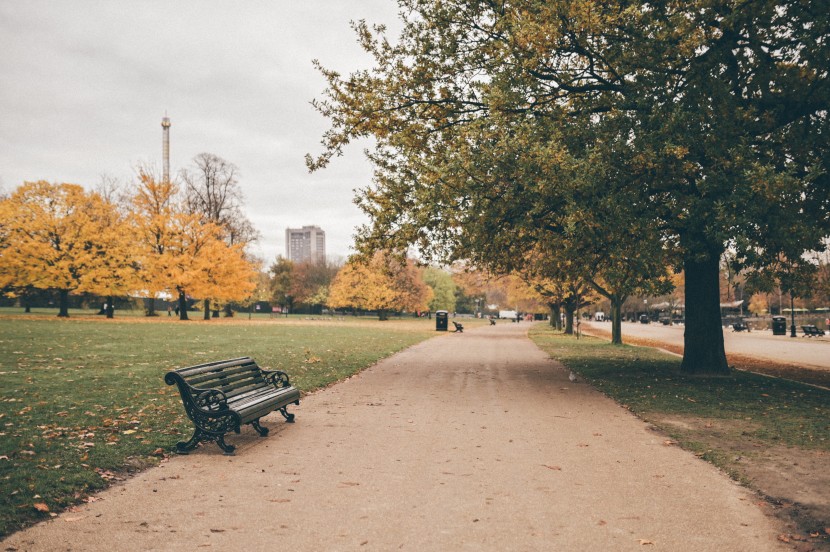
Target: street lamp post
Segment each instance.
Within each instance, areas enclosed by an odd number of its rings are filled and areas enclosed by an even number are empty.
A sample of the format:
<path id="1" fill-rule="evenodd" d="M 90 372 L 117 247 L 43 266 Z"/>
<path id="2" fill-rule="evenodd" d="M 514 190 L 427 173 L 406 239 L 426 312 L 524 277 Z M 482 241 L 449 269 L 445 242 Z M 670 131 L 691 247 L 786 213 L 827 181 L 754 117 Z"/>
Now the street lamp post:
<path id="1" fill-rule="evenodd" d="M 794 296 L 792 292 L 791 293 L 791 329 L 791 333 L 790 337 L 796 337 L 796 330 L 794 314 Z"/>

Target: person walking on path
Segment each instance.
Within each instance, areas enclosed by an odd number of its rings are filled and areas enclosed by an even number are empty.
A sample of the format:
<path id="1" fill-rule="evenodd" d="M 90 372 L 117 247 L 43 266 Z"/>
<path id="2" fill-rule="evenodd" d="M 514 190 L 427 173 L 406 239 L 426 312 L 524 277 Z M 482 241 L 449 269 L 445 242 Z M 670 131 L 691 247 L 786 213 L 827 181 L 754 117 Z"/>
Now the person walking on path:
<path id="1" fill-rule="evenodd" d="M 778 523 L 762 511 L 755 496 L 694 455 L 667 444 L 643 422 L 584 383 L 569 381 L 567 369 L 551 360 L 526 338 L 527 325 L 486 326 L 460 334 L 442 334 L 385 360 L 342 383 L 307 396 L 296 410 L 297 424 L 276 424 L 276 415 L 266 421 L 272 434 L 263 440 L 247 429 L 233 438 L 238 447 L 235 457 L 223 456 L 216 447 L 201 447 L 189 456 L 175 458 L 100 494 L 98 500 L 5 539 L 4 550 L 191 550 L 199 548 L 261 550 L 467 550 L 760 551 L 789 550 L 776 540 Z"/>

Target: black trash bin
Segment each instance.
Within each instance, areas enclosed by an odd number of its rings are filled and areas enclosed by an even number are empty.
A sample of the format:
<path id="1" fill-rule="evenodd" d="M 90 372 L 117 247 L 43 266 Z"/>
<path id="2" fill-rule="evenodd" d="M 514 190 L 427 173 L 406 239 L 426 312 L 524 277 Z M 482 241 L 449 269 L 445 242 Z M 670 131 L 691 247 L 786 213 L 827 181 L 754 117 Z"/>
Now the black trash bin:
<path id="1" fill-rule="evenodd" d="M 448 331 L 448 311 L 443 310 L 435 311 L 436 327 L 436 331 Z"/>
<path id="2" fill-rule="evenodd" d="M 773 335 L 786 335 L 787 325 L 786 318 L 782 316 L 773 316 L 772 319 L 772 327 Z"/>

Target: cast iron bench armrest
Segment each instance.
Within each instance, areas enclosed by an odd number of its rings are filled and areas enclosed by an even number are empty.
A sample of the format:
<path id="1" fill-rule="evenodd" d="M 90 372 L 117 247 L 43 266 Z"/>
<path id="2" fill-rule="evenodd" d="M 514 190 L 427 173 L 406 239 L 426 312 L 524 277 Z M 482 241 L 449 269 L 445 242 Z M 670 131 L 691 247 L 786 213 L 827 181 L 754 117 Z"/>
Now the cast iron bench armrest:
<path id="1" fill-rule="evenodd" d="M 290 381 L 289 377 L 285 372 L 277 370 L 271 370 L 261 369 L 264 379 L 279 389 L 280 388 L 290 387 Z"/>

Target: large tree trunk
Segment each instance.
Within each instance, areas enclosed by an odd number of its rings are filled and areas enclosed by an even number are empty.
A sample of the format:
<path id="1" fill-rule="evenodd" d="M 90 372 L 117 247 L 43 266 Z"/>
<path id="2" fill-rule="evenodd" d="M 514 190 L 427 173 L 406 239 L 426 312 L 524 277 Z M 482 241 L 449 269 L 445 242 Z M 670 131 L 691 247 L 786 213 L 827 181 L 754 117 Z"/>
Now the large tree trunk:
<path id="1" fill-rule="evenodd" d="M 155 298 L 151 296 L 147 300 L 147 312 L 146 316 L 150 317 L 157 316 L 157 315 L 155 311 Z"/>
<path id="2" fill-rule="evenodd" d="M 59 310 L 58 317 L 69 317 L 68 308 L 68 297 L 69 291 L 66 289 L 60 289 L 58 293 L 59 295 Z"/>
<path id="3" fill-rule="evenodd" d="M 188 320 L 187 309 L 187 301 L 186 297 L 185 290 L 178 288 L 178 294 L 179 292 L 178 301 L 179 316 L 180 320 Z"/>
<path id="4" fill-rule="evenodd" d="M 623 345 L 621 329 L 622 315 L 622 306 L 625 300 L 625 299 L 615 294 L 610 297 L 611 303 L 611 310 L 612 340 L 612 344 L 617 345 Z"/>
<path id="5" fill-rule="evenodd" d="M 562 331 L 561 310 L 561 305 L 557 303 L 550 303 L 548 304 L 550 311 L 550 325 L 558 331 Z"/>
<path id="6" fill-rule="evenodd" d="M 210 300 L 206 299 L 203 302 L 203 309 L 204 313 L 203 318 L 205 321 L 210 320 L 211 316 L 210 305 Z"/>
<path id="7" fill-rule="evenodd" d="M 107 296 L 106 318 L 110 319 L 114 318 L 114 298 L 111 296 Z"/>
<path id="8" fill-rule="evenodd" d="M 574 316 L 576 309 L 575 305 L 570 302 L 566 302 L 565 307 L 565 328 L 564 333 L 567 335 L 574 335 Z"/>
<path id="9" fill-rule="evenodd" d="M 728 375 L 729 371 L 725 353 L 720 307 L 719 280 L 719 267 L 720 253 L 710 249 L 708 256 L 704 259 L 689 257 L 684 260 L 686 317 L 684 339 L 684 354 L 681 366 L 681 373 L 692 375 Z"/>

